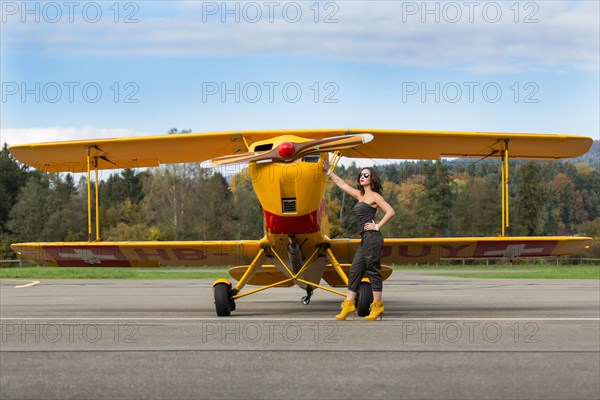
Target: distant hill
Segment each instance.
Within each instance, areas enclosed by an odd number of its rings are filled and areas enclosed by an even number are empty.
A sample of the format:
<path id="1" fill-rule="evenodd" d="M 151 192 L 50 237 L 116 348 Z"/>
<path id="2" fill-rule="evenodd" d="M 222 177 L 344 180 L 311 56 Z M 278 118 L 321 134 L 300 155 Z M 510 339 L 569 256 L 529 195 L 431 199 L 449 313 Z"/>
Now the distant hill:
<path id="1" fill-rule="evenodd" d="M 574 160 L 576 162 L 586 162 L 600 169 L 600 140 L 595 140 L 592 145 L 591 149 L 587 153 L 580 157 Z"/>

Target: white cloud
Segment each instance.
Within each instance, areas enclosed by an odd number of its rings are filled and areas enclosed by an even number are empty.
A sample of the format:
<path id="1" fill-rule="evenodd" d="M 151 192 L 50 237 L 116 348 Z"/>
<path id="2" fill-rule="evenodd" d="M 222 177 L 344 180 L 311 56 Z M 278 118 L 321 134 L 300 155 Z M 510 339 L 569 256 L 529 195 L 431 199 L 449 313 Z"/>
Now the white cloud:
<path id="1" fill-rule="evenodd" d="M 65 55 L 115 55 L 128 57 L 145 56 L 176 57 L 202 56 L 295 56 L 380 63 L 411 67 L 450 68 L 481 72 L 512 72 L 561 69 L 598 70 L 600 64 L 598 2 L 545 2 L 326 2 L 322 4 L 316 24 L 314 2 L 291 2 L 302 6 L 302 17 L 294 24 L 292 10 L 283 16 L 284 1 L 278 4 L 271 23 L 267 3 L 252 2 L 261 6 L 262 17 L 254 24 L 255 13 L 243 12 L 246 2 L 228 3 L 233 10 L 237 4 L 238 11 L 228 15 L 221 9 L 207 16 L 206 3 L 221 8 L 222 2 L 179 2 L 177 16 L 169 18 L 143 16 L 144 2 L 140 3 L 139 22 L 134 24 L 114 23 L 111 18 L 104 18 L 97 23 L 17 23 L 9 19 L 3 28 L 3 47 L 13 51 Z M 335 23 L 322 23 L 327 16 L 339 22 Z M 490 4 L 501 5 L 500 15 Z M 325 8 L 325 4 L 336 4 L 333 8 Z"/>

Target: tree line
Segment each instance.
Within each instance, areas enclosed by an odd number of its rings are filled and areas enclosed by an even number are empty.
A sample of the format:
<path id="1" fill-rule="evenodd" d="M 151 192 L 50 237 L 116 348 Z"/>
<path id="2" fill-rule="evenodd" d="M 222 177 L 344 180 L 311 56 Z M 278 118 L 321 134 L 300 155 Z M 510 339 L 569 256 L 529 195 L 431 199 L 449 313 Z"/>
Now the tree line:
<path id="1" fill-rule="evenodd" d="M 127 169 L 113 172 L 99 183 L 101 238 L 105 240 L 211 240 L 258 239 L 264 234 L 262 212 L 246 169 L 230 176 L 197 163 L 167 165 L 147 170 Z M 383 180 L 383 196 L 396 211 L 396 216 L 382 230 L 386 237 L 496 236 L 501 232 L 501 208 L 500 161 L 462 159 L 455 160 L 404 162 L 375 166 Z M 575 160 L 539 162 L 510 162 L 510 220 L 509 235 L 588 235 L 596 239 L 589 256 L 600 257 L 600 142 L 596 141 L 591 151 L 583 158 Z M 0 259 L 15 258 L 9 243 L 35 241 L 87 241 L 87 183 L 84 175 L 77 179 L 71 174 L 54 174 L 32 169 L 14 160 L 5 143 L 0 153 Z M 332 237 L 357 237 L 353 208 L 355 201 L 334 185 L 328 184 L 325 195 Z M 354 186 L 360 169 L 355 163 L 345 166 L 339 166 L 336 173 Z M 168 133 L 187 133 L 173 130 Z"/>

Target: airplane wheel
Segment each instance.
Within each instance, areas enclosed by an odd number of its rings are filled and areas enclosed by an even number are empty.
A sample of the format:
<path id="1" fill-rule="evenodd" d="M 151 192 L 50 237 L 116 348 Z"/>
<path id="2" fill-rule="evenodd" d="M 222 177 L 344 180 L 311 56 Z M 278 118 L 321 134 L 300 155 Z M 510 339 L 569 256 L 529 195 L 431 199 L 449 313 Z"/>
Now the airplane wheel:
<path id="1" fill-rule="evenodd" d="M 218 316 L 230 316 L 231 314 L 232 308 L 235 309 L 235 306 L 232 307 L 231 304 L 234 301 L 229 298 L 229 292 L 230 288 L 228 284 L 222 283 L 218 283 L 213 288 L 214 292 L 214 296 L 215 302 L 216 312 Z"/>
<path id="2" fill-rule="evenodd" d="M 370 314 L 370 306 L 373 301 L 373 294 L 370 282 L 362 282 L 360 285 L 356 303 L 357 311 L 359 316 L 364 317 Z"/>
<path id="3" fill-rule="evenodd" d="M 310 302 L 314 289 L 310 286 L 309 285 L 306 289 L 307 295 L 301 298 L 301 301 L 304 305 L 308 305 Z"/>

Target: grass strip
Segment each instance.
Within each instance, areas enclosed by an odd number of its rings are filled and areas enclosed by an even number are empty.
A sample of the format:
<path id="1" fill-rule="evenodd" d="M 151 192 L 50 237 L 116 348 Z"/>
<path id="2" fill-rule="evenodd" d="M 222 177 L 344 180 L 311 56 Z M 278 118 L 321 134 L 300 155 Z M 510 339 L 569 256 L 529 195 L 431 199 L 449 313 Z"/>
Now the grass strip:
<path id="1" fill-rule="evenodd" d="M 0 279 L 153 279 L 209 279 L 228 278 L 227 266 L 195 267 L 174 267 L 170 266 L 157 268 L 111 268 L 89 267 L 39 267 L 20 267 L 0 268 Z M 558 266 L 549 264 L 545 265 L 536 264 L 512 266 L 508 265 L 480 266 L 475 265 L 467 266 L 458 265 L 446 266 L 413 266 L 394 266 L 394 270 L 402 271 L 407 270 L 429 271 L 428 275 L 474 278 L 533 279 L 600 279 L 600 266 L 593 265 L 585 266 Z"/>
<path id="2" fill-rule="evenodd" d="M 591 279 L 600 280 L 600 267 L 596 266 L 549 266 L 542 268 L 539 267 L 534 270 L 523 270 L 507 271 L 489 272 L 483 271 L 479 273 L 460 272 L 452 273 L 447 273 L 443 271 L 432 273 L 428 273 L 428 275 L 456 277 L 471 278 L 494 279 L 492 278 L 513 279 Z"/>
<path id="3" fill-rule="evenodd" d="M 146 268 L 105 268 L 83 267 L 25 267 L 21 268 L 0 268 L 0 279 L 33 279 L 37 280 L 42 279 L 208 279 L 227 278 L 229 275 L 225 268 L 206 268 L 206 272 L 200 269 L 187 267 L 187 269 L 166 267 L 148 269 Z"/>

